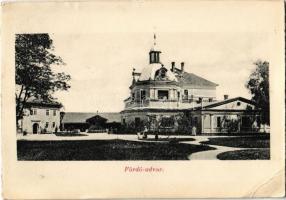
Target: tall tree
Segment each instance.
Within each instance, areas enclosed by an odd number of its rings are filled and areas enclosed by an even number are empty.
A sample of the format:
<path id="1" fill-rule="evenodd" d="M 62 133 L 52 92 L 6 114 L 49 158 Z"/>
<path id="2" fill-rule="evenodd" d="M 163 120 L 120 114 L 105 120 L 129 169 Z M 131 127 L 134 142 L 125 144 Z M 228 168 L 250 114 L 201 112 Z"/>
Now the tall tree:
<path id="1" fill-rule="evenodd" d="M 36 98 L 41 99 L 44 101 L 49 101 L 53 100 L 52 94 L 58 90 L 67 90 L 71 87 L 68 83 L 71 77 L 62 72 L 58 73 L 53 72 L 51 68 L 52 65 L 64 65 L 64 63 L 60 57 L 53 54 L 54 47 L 52 40 L 48 34 L 17 34 L 15 42 L 15 70 L 16 92 L 16 115 L 17 121 L 23 117 L 23 110 L 27 103 L 30 98 Z"/>
<path id="2" fill-rule="evenodd" d="M 246 86 L 249 90 L 252 95 L 252 100 L 256 102 L 258 106 L 262 109 L 262 123 L 265 124 L 270 124 L 270 117 L 269 90 L 269 62 L 265 61 L 257 60 L 254 64 L 256 67 L 254 71 L 250 74 L 249 79 L 246 84 Z"/>

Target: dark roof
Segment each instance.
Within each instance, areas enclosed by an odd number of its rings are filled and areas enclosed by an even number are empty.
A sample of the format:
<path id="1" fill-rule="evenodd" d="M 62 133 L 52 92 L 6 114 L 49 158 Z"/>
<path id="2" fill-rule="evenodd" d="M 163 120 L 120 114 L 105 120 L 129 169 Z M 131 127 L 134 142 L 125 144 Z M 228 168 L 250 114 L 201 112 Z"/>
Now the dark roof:
<path id="1" fill-rule="evenodd" d="M 63 107 L 61 103 L 58 102 L 53 100 L 49 100 L 35 99 L 29 99 L 28 101 L 27 99 L 26 106 L 36 106 L 51 107 L 59 108 Z"/>
<path id="2" fill-rule="evenodd" d="M 203 78 L 192 73 L 184 72 L 181 76 L 179 75 L 177 76 L 178 80 L 181 84 L 191 85 L 198 86 L 205 86 L 214 87 L 219 85 L 215 83 L 207 80 Z"/>
<path id="3" fill-rule="evenodd" d="M 235 101 L 239 100 L 240 101 L 250 104 L 254 105 L 256 106 L 257 104 L 255 102 L 245 98 L 241 97 L 235 97 L 237 98 L 233 98 L 217 102 L 215 102 L 211 104 L 209 104 L 205 106 L 202 107 L 205 108 L 212 108 L 222 105 Z"/>
<path id="4" fill-rule="evenodd" d="M 86 120 L 97 115 L 98 115 L 106 119 L 107 119 L 107 123 L 116 122 L 121 122 L 121 117 L 120 113 L 111 112 L 101 113 L 94 113 L 76 112 L 66 112 L 63 118 L 62 122 L 65 123 L 86 123 Z"/>

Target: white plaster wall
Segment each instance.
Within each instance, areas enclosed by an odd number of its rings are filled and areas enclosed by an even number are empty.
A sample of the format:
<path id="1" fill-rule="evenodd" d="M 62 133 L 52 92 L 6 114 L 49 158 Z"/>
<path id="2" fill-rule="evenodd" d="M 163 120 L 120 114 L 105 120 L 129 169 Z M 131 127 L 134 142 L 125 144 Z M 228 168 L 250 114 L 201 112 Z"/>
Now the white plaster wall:
<path id="1" fill-rule="evenodd" d="M 33 125 L 34 123 L 38 123 L 39 125 L 39 134 L 42 127 L 42 129 L 44 129 L 47 121 L 48 123 L 49 121 L 49 125 L 47 129 L 47 132 L 54 132 L 57 126 L 59 131 L 60 123 L 60 109 L 56 108 L 49 108 L 39 107 L 35 107 L 31 109 L 37 109 L 37 114 L 35 115 L 30 115 L 30 110 L 25 108 L 24 113 L 25 114 L 22 121 L 22 129 L 23 131 L 27 131 L 27 133 L 32 133 L 33 131 Z M 53 113 L 53 109 L 54 110 L 56 111 L 56 115 L 54 117 Z M 47 116 L 46 114 L 46 110 L 49 110 L 49 115 Z M 55 127 L 52 127 L 52 123 L 55 122 Z"/>

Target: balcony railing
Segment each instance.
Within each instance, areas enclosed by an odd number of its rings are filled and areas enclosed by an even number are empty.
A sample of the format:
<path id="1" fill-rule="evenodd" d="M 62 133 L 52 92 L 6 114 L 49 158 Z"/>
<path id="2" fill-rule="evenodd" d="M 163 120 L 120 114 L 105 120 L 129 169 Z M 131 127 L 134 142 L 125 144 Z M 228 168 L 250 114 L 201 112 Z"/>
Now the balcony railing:
<path id="1" fill-rule="evenodd" d="M 149 107 L 150 108 L 168 108 L 172 109 L 177 108 L 190 108 L 196 105 L 196 101 L 186 100 L 188 101 L 184 100 L 178 101 L 178 100 L 160 99 L 147 99 L 149 100 L 134 101 L 130 100 L 125 102 L 125 108 Z"/>

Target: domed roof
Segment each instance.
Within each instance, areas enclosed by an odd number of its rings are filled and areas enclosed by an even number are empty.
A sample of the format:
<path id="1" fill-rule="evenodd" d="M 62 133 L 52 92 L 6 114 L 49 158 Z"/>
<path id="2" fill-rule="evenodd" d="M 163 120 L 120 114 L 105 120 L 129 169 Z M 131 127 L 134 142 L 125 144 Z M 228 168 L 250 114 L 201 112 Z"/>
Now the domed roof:
<path id="1" fill-rule="evenodd" d="M 174 73 L 167 69 L 163 67 L 161 63 L 152 63 L 143 68 L 143 69 L 139 78 L 139 81 L 151 80 L 155 80 L 156 78 L 155 76 L 157 71 L 163 68 L 166 70 L 166 79 L 172 81 L 177 81 L 177 79 Z"/>

